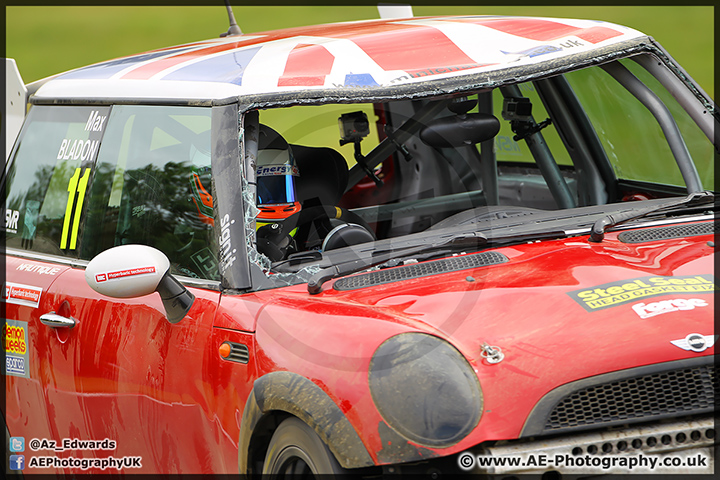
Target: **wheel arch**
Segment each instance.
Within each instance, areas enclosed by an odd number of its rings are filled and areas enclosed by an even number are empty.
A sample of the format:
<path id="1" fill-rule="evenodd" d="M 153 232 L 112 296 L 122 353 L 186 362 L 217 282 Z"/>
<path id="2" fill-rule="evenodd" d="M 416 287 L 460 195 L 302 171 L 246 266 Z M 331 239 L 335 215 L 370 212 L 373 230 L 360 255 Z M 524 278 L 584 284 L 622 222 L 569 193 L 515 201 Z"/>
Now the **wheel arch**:
<path id="1" fill-rule="evenodd" d="M 303 376 L 289 372 L 272 372 L 256 380 L 245 407 L 240 428 L 238 461 L 240 474 L 253 474 L 253 463 L 263 457 L 273 431 L 281 421 L 289 416 L 295 416 L 312 428 L 327 445 L 341 466 L 348 469 L 373 466 L 374 462 L 357 433 L 347 418 L 333 400 L 317 385 Z"/>

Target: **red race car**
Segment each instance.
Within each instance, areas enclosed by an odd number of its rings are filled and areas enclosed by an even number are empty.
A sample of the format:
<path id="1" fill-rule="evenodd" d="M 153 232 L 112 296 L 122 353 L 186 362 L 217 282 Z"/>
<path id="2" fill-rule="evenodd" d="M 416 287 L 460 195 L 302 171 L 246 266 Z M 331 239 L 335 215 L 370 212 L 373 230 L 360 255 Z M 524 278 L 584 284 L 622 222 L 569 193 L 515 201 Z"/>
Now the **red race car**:
<path id="1" fill-rule="evenodd" d="M 375 478 L 389 473 L 447 475 L 469 472 L 501 479 L 525 472 L 551 475 L 650 472 L 712 472 L 715 431 L 712 417 L 715 387 L 713 167 L 718 116 L 713 101 L 654 39 L 624 26 L 595 21 L 545 18 L 456 16 L 393 18 L 227 36 L 89 65 L 27 86 L 31 106 L 7 162 L 3 183 L 6 206 L 5 361 L 5 419 L 9 473 L 275 474 L 281 478 L 346 473 Z"/>

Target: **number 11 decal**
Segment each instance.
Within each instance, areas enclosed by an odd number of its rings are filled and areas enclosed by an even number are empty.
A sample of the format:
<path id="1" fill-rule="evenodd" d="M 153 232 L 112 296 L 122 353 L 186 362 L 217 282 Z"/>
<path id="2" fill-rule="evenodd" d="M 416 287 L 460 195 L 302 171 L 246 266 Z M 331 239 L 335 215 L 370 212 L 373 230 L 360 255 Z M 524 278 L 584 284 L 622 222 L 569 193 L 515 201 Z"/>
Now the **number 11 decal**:
<path id="1" fill-rule="evenodd" d="M 91 168 L 85 168 L 81 178 L 80 176 L 82 168 L 76 168 L 75 172 L 69 181 L 68 188 L 69 195 L 67 203 L 60 244 L 60 249 L 68 249 L 68 235 L 71 217 L 73 216 L 73 206 L 75 212 L 73 220 L 69 250 L 74 250 L 77 246 L 77 239 L 80 219 L 90 172 Z M 75 206 L 75 194 L 78 193 L 77 202 Z"/>

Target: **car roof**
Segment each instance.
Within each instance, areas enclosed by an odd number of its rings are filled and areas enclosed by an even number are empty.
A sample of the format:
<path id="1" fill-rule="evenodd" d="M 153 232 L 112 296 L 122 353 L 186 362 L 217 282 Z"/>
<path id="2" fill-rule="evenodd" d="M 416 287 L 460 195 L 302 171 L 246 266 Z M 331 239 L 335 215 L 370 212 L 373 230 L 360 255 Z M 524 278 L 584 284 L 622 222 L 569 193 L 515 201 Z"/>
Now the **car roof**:
<path id="1" fill-rule="evenodd" d="M 241 99 L 298 98 L 300 92 L 310 97 L 369 97 L 428 90 L 430 84 L 454 85 L 453 80 L 470 79 L 479 87 L 501 83 L 512 72 L 529 74 L 566 68 L 585 60 L 630 51 L 650 38 L 631 28 L 600 21 L 526 17 L 487 16 L 455 16 L 451 17 L 421 17 L 350 22 L 296 28 L 232 36 L 161 49 L 83 67 L 53 77 L 42 83 L 32 99 L 34 103 L 122 102 L 221 103 Z"/>

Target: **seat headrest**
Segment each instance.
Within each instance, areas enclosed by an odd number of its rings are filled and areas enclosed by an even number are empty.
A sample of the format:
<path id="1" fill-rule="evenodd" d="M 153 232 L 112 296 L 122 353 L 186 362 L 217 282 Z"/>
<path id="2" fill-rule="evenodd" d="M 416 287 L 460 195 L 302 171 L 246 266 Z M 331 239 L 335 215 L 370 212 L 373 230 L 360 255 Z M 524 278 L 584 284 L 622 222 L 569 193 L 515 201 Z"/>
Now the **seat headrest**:
<path id="1" fill-rule="evenodd" d="M 297 199 L 302 203 L 317 198 L 321 204 L 333 206 L 337 204 L 344 193 L 348 182 L 348 166 L 343 156 L 337 151 L 328 147 L 310 147 L 290 144 L 300 175 L 296 180 Z"/>

